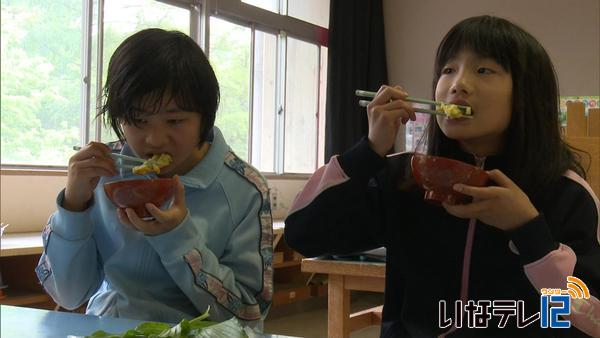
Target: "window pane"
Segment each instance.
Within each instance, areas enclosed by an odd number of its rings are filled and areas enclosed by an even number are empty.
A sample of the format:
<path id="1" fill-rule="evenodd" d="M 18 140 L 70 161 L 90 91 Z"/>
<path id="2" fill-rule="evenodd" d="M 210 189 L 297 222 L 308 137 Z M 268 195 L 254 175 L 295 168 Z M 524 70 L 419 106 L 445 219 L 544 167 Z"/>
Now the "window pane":
<path id="1" fill-rule="evenodd" d="M 288 0 L 288 15 L 307 22 L 323 27 L 328 28 L 329 22 L 329 0 Z"/>
<path id="2" fill-rule="evenodd" d="M 285 121 L 284 172 L 303 173 L 312 173 L 316 168 L 317 146 L 317 112 L 318 106 L 319 60 L 318 49 L 316 45 L 292 38 L 287 38 L 286 78 Z"/>
<path id="3" fill-rule="evenodd" d="M 215 123 L 223 133 L 226 140 L 235 153 L 243 159 L 248 160 L 249 109 L 250 64 L 250 53 L 251 33 L 249 28 L 237 25 L 211 16 L 210 21 L 210 44 L 209 55 L 211 63 L 214 68 L 220 87 L 221 100 Z"/>
<path id="4" fill-rule="evenodd" d="M 417 146 L 425 131 L 429 115 L 423 114 L 416 114 L 416 121 L 410 121 L 406 125 L 406 130 L 405 134 L 406 136 L 405 151 L 409 151 L 416 150 L 416 146 Z"/>
<path id="5" fill-rule="evenodd" d="M 255 36 L 254 79 L 253 98 L 252 159 L 251 163 L 260 170 L 266 172 L 274 172 L 275 130 L 276 94 L 277 37 L 272 34 L 256 31 Z"/>
<path id="6" fill-rule="evenodd" d="M 17 0 L 13 1 L 2 1 L 1 8 L 1 99 L 1 163 L 7 164 L 50 165 L 65 165 L 72 152 L 72 146 L 79 143 L 80 133 L 80 83 L 81 51 L 80 46 L 82 1 L 78 0 L 34 1 Z"/>
<path id="7" fill-rule="evenodd" d="M 161 28 L 167 30 L 177 30 L 185 33 L 189 35 L 190 23 L 190 14 L 189 10 L 158 2 L 154 0 L 106 0 L 104 14 L 104 39 L 103 62 L 103 77 L 102 86 L 105 83 L 109 60 L 113 53 L 120 43 L 134 33 L 147 28 Z M 116 140 L 116 136 L 109 127 L 103 129 L 101 139 L 104 142 Z M 92 120 L 96 113 L 96 92 L 92 89 L 91 108 Z M 96 68 L 94 65 L 92 71 L 94 82 L 96 77 Z M 97 28 L 93 31 L 95 40 L 97 40 Z"/>
<path id="8" fill-rule="evenodd" d="M 245 3 L 264 9 L 275 13 L 279 13 L 279 0 L 242 0 L 243 3 Z"/>
<path id="9" fill-rule="evenodd" d="M 327 72 L 328 52 L 328 48 L 321 46 L 320 51 L 321 51 L 320 60 L 321 69 L 320 72 L 319 97 L 319 103 L 318 132 L 317 167 L 323 166 L 326 161 L 327 163 L 329 159 L 324 159 L 325 131 L 326 109 L 327 79 Z"/>

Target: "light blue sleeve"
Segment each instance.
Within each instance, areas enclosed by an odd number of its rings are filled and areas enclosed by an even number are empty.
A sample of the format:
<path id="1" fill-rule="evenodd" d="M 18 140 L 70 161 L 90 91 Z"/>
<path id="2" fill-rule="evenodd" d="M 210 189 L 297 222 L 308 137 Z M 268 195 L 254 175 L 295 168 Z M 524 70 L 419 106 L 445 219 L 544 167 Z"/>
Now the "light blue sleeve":
<path id="1" fill-rule="evenodd" d="M 193 218 L 188 214 L 179 226 L 165 234 L 147 237 L 149 242 L 159 254 L 163 264 L 177 284 L 199 311 L 203 313 L 210 304 L 210 320 L 222 321 L 234 316 L 254 326 L 259 325 L 265 317 L 271 302 L 272 294 L 272 236 L 272 220 L 270 216 L 270 205 L 264 206 L 265 201 L 255 191 L 243 215 L 231 233 L 225 236 L 227 243 L 223 255 L 219 258 L 207 247 L 206 240 L 199 230 L 207 226 L 205 218 Z M 268 217 L 261 217 L 261 211 L 268 210 Z M 264 233 L 267 228 L 270 233 Z"/>
<path id="2" fill-rule="evenodd" d="M 64 190 L 57 196 L 57 210 L 51 215 L 42 235 L 43 239 L 44 251 L 36 268 L 36 273 L 45 290 L 49 293 L 56 303 L 67 309 L 75 309 L 87 301 L 98 289 L 104 277 L 97 253 L 95 241 L 92 236 L 93 229 L 91 213 L 93 205 L 83 212 L 72 212 L 61 207 L 64 196 Z"/>

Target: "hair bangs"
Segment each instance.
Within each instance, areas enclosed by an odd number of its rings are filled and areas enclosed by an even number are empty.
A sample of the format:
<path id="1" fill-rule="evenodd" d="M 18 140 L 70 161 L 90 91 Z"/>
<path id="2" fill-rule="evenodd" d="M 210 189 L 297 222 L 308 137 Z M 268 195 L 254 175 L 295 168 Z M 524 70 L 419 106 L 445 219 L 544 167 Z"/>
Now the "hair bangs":
<path id="1" fill-rule="evenodd" d="M 200 133 L 202 141 L 206 140 L 213 126 L 220 97 L 219 85 L 213 70 L 199 45 L 188 36 L 181 32 L 153 28 L 140 31 L 124 40 L 115 51 L 109 63 L 107 78 L 103 94 L 103 103 L 99 115 L 103 115 L 105 124 L 111 126 L 120 140 L 124 140 L 122 124 L 136 125 L 140 116 L 158 113 L 165 105 L 174 100 L 178 107 L 183 110 L 200 114 L 202 121 Z"/>
<path id="2" fill-rule="evenodd" d="M 508 72 L 512 72 L 512 67 L 510 58 L 508 54 L 517 47 L 510 41 L 508 27 L 502 20 L 484 19 L 473 20 L 474 18 L 467 19 L 454 27 L 446 34 L 439 47 L 436 55 L 435 70 L 436 83 L 443 67 L 457 55 L 461 51 L 466 49 L 472 51 L 482 57 L 491 58 L 500 65 Z"/>

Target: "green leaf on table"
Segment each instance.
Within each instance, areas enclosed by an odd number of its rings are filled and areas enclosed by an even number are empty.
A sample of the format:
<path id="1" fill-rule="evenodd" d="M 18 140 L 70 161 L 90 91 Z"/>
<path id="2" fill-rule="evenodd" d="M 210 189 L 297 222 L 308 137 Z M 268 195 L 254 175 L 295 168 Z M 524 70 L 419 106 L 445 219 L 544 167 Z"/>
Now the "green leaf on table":
<path id="1" fill-rule="evenodd" d="M 145 322 L 140 324 L 135 329 L 131 329 L 120 335 L 110 333 L 100 330 L 87 337 L 96 338 L 220 338 L 224 337 L 233 338 L 248 338 L 240 322 L 235 317 L 220 323 L 205 320 L 209 315 L 209 308 L 203 314 L 191 320 L 184 319 L 178 324 L 172 327 L 170 324 L 155 322 Z"/>
<path id="2" fill-rule="evenodd" d="M 192 329 L 187 337 L 192 338 L 219 338 L 223 337 L 234 338 L 248 338 L 240 322 L 237 318 L 234 317 L 228 320 L 208 327 L 196 329 Z"/>
<path id="3" fill-rule="evenodd" d="M 171 325 L 166 323 L 154 322 L 144 322 L 136 327 L 135 330 L 146 335 L 147 336 L 154 335 L 152 334 L 157 335 L 166 330 L 170 329 Z"/>
<path id="4" fill-rule="evenodd" d="M 96 331 L 91 335 L 85 337 L 98 338 L 146 338 L 147 336 L 139 332 L 134 329 L 131 329 L 122 334 L 115 334 L 111 333 L 101 330 Z"/>
<path id="5" fill-rule="evenodd" d="M 164 338 L 179 338 L 188 337 L 188 333 L 190 330 L 190 326 L 189 321 L 184 319 L 178 325 L 174 326 L 171 328 L 160 333 L 157 337 Z"/>

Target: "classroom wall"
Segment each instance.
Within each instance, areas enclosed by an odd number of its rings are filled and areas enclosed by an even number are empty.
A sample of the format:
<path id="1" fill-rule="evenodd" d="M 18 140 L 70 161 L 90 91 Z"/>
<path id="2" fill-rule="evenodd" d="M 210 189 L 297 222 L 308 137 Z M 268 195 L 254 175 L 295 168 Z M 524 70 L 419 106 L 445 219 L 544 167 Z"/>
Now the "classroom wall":
<path id="1" fill-rule="evenodd" d="M 454 0 L 450 1 L 432 0 L 383 0 L 388 67 L 390 83 L 402 85 L 412 96 L 431 97 L 432 89 L 433 62 L 437 46 L 446 32 L 455 24 L 466 17 L 485 14 L 503 17 L 516 23 L 536 37 L 546 49 L 552 59 L 558 75 L 561 96 L 600 95 L 600 0 Z"/>
<path id="2" fill-rule="evenodd" d="M 50 215 L 56 208 L 55 202 L 57 194 L 66 186 L 66 177 L 65 173 L 49 176 L 14 174 L 6 174 L 4 171 L 0 177 L 0 218 L 3 223 L 9 223 L 6 233 L 41 231 L 46 223 Z M 268 179 L 272 200 L 272 214 L 274 219 L 284 219 L 294 199 L 306 182 L 306 179 Z"/>

